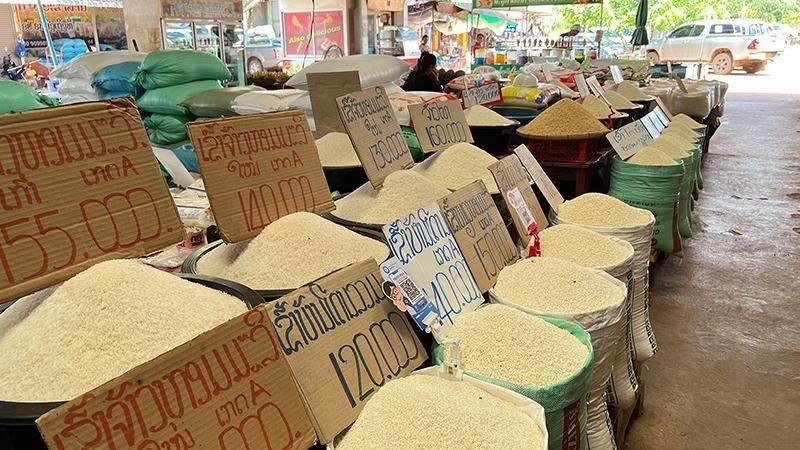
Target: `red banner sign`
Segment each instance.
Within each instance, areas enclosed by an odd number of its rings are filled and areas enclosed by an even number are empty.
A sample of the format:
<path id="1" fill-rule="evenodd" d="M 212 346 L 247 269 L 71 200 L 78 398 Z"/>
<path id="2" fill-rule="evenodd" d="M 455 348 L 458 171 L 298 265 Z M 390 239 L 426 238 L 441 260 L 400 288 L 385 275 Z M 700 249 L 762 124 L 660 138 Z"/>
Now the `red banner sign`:
<path id="1" fill-rule="evenodd" d="M 344 19 L 344 12 L 340 10 L 332 11 L 318 11 L 314 13 L 314 19 L 312 24 L 312 12 L 282 12 L 283 24 L 283 38 L 285 47 L 284 52 L 287 57 L 308 55 L 313 56 L 322 56 L 331 45 L 338 45 L 344 52 L 345 46 Z M 313 42 L 309 44 L 312 37 L 312 26 L 313 28 Z"/>

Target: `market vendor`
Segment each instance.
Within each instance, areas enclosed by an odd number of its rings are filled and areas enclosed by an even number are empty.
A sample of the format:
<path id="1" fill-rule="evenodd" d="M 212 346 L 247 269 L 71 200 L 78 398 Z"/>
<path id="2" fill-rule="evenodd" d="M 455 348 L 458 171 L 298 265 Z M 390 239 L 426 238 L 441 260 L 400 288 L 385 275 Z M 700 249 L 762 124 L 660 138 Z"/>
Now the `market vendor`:
<path id="1" fill-rule="evenodd" d="M 565 37 L 574 37 L 578 35 L 582 30 L 582 28 L 580 24 L 574 24 L 570 29 L 570 30 L 564 33 L 560 34 L 560 37 L 564 38 Z"/>
<path id="2" fill-rule="evenodd" d="M 408 91 L 437 92 L 442 92 L 442 87 L 438 79 L 438 73 L 436 69 L 436 57 L 432 54 L 428 52 L 423 52 L 419 59 L 415 68 L 409 75 L 402 87 L 403 90 Z"/>
<path id="3" fill-rule="evenodd" d="M 426 52 L 430 53 L 431 52 L 431 48 L 429 44 L 429 37 L 427 34 L 422 36 L 419 46 L 419 49 L 421 53 L 425 53 Z"/>

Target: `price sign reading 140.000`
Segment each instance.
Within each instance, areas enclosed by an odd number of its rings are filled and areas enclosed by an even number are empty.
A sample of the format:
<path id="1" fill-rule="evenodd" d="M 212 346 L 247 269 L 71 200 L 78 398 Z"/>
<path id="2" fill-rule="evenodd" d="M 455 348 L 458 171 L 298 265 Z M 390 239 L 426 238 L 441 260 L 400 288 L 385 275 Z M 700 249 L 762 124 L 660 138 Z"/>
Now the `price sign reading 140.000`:
<path id="1" fill-rule="evenodd" d="M 338 97 L 336 100 L 340 116 L 368 178 L 375 189 L 379 188 L 386 177 L 393 172 L 411 167 L 414 163 L 410 151 L 397 121 L 385 90 L 380 86 Z"/>
<path id="2" fill-rule="evenodd" d="M 6 115 L 0 128 L 0 284 L 0 303 L 59 282 L 100 261 L 113 258 L 141 256 L 182 240 L 183 228 L 157 164 L 135 104 L 127 99 L 87 103 Z"/>
<path id="3" fill-rule="evenodd" d="M 457 143 L 474 142 L 464 113 L 459 102 L 455 99 L 441 102 L 431 102 L 409 106 L 409 112 L 423 151 L 428 152 L 443 149 Z"/>

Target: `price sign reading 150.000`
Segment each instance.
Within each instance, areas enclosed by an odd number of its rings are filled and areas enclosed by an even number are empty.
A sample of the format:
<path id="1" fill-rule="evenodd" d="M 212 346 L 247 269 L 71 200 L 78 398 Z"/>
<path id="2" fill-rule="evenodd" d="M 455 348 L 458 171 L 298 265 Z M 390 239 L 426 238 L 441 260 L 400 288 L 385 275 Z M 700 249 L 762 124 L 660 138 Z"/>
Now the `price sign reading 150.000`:
<path id="1" fill-rule="evenodd" d="M 413 158 L 397 121 L 385 90 L 380 86 L 338 97 L 336 101 L 340 116 L 368 178 L 375 189 L 379 188 L 386 177 L 393 172 L 411 167 L 414 163 Z"/>
<path id="2" fill-rule="evenodd" d="M 108 259 L 141 256 L 182 240 L 183 228 L 154 156 L 135 104 L 128 98 L 103 102 L 94 102 L 6 115 L 0 128 L 0 263 L 0 302 L 7 301 L 61 281 L 100 261 Z"/>

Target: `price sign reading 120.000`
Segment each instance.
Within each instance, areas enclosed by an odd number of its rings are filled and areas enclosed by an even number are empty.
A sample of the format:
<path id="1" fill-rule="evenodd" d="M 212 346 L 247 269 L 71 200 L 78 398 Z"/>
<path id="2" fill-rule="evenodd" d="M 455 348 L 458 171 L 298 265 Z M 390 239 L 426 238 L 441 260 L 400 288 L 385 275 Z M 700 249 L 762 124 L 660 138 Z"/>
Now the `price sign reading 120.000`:
<path id="1" fill-rule="evenodd" d="M 411 167 L 414 163 L 413 158 L 397 121 L 385 90 L 380 86 L 338 97 L 336 101 L 340 116 L 370 182 L 376 189 L 380 187 L 384 179 L 393 172 Z"/>
<path id="2" fill-rule="evenodd" d="M 105 102 L 95 102 L 5 115 L 0 126 L 0 302 L 7 301 L 59 282 L 100 261 L 108 259 L 141 256 L 182 240 L 183 228 L 154 156 L 135 104 L 124 98 Z"/>

